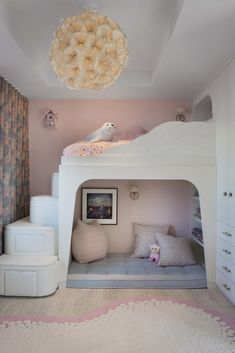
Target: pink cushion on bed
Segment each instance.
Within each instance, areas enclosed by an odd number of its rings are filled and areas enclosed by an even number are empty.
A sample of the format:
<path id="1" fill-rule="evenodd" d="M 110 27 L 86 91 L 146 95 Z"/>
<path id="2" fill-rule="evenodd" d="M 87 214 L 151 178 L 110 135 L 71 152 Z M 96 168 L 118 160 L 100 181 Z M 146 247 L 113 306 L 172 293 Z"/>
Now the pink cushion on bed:
<path id="1" fill-rule="evenodd" d="M 132 140 L 138 137 L 143 135 L 148 132 L 146 129 L 136 126 L 129 129 L 117 132 L 114 136 L 115 137 L 119 140 Z"/>

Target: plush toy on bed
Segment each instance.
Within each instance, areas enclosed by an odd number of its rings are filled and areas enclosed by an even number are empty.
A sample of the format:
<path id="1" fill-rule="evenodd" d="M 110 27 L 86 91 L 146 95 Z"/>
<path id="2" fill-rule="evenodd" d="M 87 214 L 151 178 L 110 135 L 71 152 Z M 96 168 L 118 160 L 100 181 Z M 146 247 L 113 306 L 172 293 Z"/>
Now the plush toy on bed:
<path id="1" fill-rule="evenodd" d="M 157 244 L 153 244 L 149 246 L 151 250 L 150 256 L 149 257 L 149 261 L 153 262 L 157 262 L 155 263 L 158 264 L 160 259 L 160 246 Z"/>
<path id="2" fill-rule="evenodd" d="M 107 122 L 103 124 L 102 127 L 94 131 L 85 138 L 85 141 L 95 142 L 104 141 L 111 141 L 114 135 L 115 129 L 116 131 L 116 126 L 114 123 L 110 122 Z"/>

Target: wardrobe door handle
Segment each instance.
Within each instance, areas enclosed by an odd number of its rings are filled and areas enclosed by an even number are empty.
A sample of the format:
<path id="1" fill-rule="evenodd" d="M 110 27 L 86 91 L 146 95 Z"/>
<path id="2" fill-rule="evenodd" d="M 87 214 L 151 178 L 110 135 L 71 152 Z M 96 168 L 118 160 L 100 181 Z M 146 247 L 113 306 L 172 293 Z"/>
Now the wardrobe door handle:
<path id="1" fill-rule="evenodd" d="M 233 195 L 232 192 L 229 192 L 228 195 L 230 197 L 234 196 Z"/>
<path id="2" fill-rule="evenodd" d="M 227 192 L 223 192 L 223 195 L 226 196 L 227 196 Z"/>
<path id="3" fill-rule="evenodd" d="M 225 231 L 226 232 L 221 232 L 228 237 L 232 237 L 232 234 L 229 233 Z"/>
<path id="4" fill-rule="evenodd" d="M 222 285 L 225 289 L 229 291 L 230 290 L 232 289 L 226 284 L 222 284 Z"/>
<path id="5" fill-rule="evenodd" d="M 225 272 L 230 273 L 231 273 L 231 271 L 228 267 L 227 269 L 227 266 L 222 266 L 222 268 Z"/>
<path id="6" fill-rule="evenodd" d="M 225 253 L 230 255 L 231 253 L 232 252 L 226 249 L 221 250 Z"/>

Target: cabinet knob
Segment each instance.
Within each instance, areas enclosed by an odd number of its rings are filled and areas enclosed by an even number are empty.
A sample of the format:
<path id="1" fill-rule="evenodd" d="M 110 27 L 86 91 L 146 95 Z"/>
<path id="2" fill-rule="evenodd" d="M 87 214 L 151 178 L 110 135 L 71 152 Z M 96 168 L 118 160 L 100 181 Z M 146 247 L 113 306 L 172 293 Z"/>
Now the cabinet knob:
<path id="1" fill-rule="evenodd" d="M 223 195 L 226 196 L 227 196 L 227 192 L 223 192 Z"/>
<path id="2" fill-rule="evenodd" d="M 231 253 L 232 252 L 226 249 L 221 250 L 225 253 L 230 255 Z"/>
<path id="3" fill-rule="evenodd" d="M 226 284 L 222 284 L 222 285 L 225 289 L 229 291 L 231 288 Z"/>
<path id="4" fill-rule="evenodd" d="M 228 267 L 227 269 L 227 266 L 222 266 L 222 268 L 225 272 L 230 273 L 231 273 L 231 271 Z"/>
<path id="5" fill-rule="evenodd" d="M 230 197 L 234 196 L 233 195 L 232 192 L 229 192 L 228 195 Z"/>

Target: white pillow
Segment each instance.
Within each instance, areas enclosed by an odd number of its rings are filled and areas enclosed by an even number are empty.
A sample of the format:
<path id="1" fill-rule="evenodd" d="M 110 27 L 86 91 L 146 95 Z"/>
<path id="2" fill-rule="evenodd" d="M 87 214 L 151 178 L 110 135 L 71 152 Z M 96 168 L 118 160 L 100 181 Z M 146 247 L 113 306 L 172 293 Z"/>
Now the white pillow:
<path id="1" fill-rule="evenodd" d="M 156 241 L 160 247 L 160 257 L 159 266 L 183 266 L 192 265 L 196 263 L 192 250 L 191 245 L 191 240 L 186 238 L 180 237 L 175 237 L 159 233 L 156 233 Z"/>
<path id="2" fill-rule="evenodd" d="M 134 223 L 133 225 L 135 238 L 134 251 L 132 255 L 130 256 L 134 257 L 138 257 L 143 258 L 149 257 L 150 253 L 150 248 L 148 247 L 156 242 L 156 232 L 161 232 L 159 233 L 167 234 L 169 229 L 169 225 L 156 225 L 140 224 Z"/>
<path id="3" fill-rule="evenodd" d="M 94 261 L 106 257 L 107 253 L 107 239 L 105 234 L 101 226 L 97 220 L 89 224 L 87 224 L 79 220 L 77 225 L 74 229 L 72 236 L 72 252 L 74 259 L 80 263 L 86 263 Z"/>

